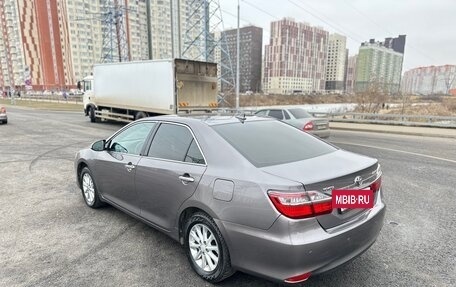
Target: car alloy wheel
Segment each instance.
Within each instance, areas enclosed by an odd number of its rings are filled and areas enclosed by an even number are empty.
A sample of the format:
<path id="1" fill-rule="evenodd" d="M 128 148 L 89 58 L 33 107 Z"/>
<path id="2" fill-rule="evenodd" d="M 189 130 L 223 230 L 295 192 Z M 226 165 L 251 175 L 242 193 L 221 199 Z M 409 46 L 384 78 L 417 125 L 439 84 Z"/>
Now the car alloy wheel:
<path id="1" fill-rule="evenodd" d="M 88 167 L 84 167 L 81 171 L 80 176 L 80 186 L 84 200 L 89 207 L 94 208 L 98 208 L 104 205 L 98 193 L 97 187 L 94 180 L 91 172 L 89 168 Z"/>
<path id="2" fill-rule="evenodd" d="M 229 253 L 227 245 L 220 231 L 212 218 L 204 212 L 196 212 L 187 219 L 183 229 L 185 233 L 184 238 L 184 243 L 188 259 L 192 267 L 197 274 L 205 280 L 214 283 L 219 282 L 232 275 L 235 271 L 231 266 Z"/>
<path id="3" fill-rule="evenodd" d="M 91 206 L 94 204 L 95 198 L 95 191 L 93 181 L 91 176 L 87 173 L 85 173 L 82 178 L 82 190 L 83 188 L 84 197 L 88 205 Z"/>
<path id="4" fill-rule="evenodd" d="M 188 237 L 191 256 L 196 265 L 206 272 L 210 272 L 214 271 L 217 267 L 219 261 L 219 257 L 220 253 L 217 241 L 210 229 L 206 225 L 202 224 L 195 224 L 191 229 Z"/>

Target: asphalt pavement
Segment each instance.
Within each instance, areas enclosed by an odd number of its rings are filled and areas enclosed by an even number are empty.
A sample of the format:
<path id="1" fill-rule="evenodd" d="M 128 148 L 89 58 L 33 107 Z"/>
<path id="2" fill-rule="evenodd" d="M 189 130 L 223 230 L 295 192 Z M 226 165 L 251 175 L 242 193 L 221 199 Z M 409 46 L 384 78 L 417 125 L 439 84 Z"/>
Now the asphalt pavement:
<path id="1" fill-rule="evenodd" d="M 113 123 L 91 123 L 80 112 L 54 112 L 25 109 L 8 108 L 9 123 L 0 127 L 0 264 L 0 286 L 211 286 L 193 272 L 179 244 L 158 231 L 111 207 L 95 210 L 86 207 L 75 181 L 73 161 L 76 152 L 96 140 L 107 137 L 123 125 Z M 357 259 L 331 272 L 310 278 L 303 286 L 456 286 L 456 212 L 456 139 L 345 131 L 333 131 L 329 141 L 344 149 L 378 158 L 383 168 L 383 183 L 387 213 L 384 227 L 376 243 Z M 219 286 L 275 286 L 275 284 L 257 277 L 238 272 Z"/>

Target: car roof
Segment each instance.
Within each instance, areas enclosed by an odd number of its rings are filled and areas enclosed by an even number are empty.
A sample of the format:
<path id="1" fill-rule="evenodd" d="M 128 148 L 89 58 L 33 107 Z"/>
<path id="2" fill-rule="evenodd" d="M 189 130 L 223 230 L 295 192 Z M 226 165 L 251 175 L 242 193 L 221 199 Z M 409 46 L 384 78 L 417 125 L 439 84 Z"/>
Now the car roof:
<path id="1" fill-rule="evenodd" d="M 279 106 L 277 107 L 268 107 L 262 108 L 257 110 L 256 112 L 260 111 L 271 110 L 287 110 L 300 109 L 306 111 L 308 111 L 303 107 L 298 106 L 294 106 L 284 107 Z"/>
<path id="2" fill-rule="evenodd" d="M 210 126 L 225 124 L 245 122 L 262 121 L 270 121 L 276 119 L 246 115 L 241 114 L 239 115 L 216 115 L 218 114 L 210 115 L 205 114 L 203 115 L 194 114 L 196 115 L 187 115 L 183 116 L 179 115 L 167 115 L 151 117 L 145 118 L 140 120 L 154 120 L 175 122 L 179 123 L 188 124 L 196 123 L 197 122 L 206 124 Z"/>

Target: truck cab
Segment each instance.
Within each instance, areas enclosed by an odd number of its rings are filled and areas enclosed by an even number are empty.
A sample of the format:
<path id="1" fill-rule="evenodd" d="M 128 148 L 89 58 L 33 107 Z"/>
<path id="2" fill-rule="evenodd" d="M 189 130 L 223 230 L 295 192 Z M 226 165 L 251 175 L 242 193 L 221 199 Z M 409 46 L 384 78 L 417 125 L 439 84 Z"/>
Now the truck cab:
<path id="1" fill-rule="evenodd" d="M 94 94 L 93 89 L 93 76 L 92 75 L 88 76 L 87 76 L 82 80 L 78 82 L 78 89 L 82 91 L 83 91 L 83 100 L 84 112 L 87 116 L 89 111 L 88 107 L 90 106 L 94 106 L 93 99 Z"/>

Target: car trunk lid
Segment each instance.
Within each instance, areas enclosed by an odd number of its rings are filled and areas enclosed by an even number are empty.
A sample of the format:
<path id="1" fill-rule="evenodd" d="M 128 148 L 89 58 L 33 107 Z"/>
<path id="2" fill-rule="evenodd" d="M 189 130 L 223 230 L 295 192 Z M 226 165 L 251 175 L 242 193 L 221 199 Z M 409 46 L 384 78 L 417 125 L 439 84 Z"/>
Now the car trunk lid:
<path id="1" fill-rule="evenodd" d="M 314 130 L 324 130 L 329 129 L 329 121 L 327 119 L 317 118 L 313 118 L 312 121 L 314 124 Z"/>
<path id="2" fill-rule="evenodd" d="M 333 189 L 360 189 L 365 187 L 377 179 L 378 160 L 341 150 L 317 157 L 306 160 L 261 168 L 264 172 L 302 183 L 307 191 L 318 191 L 330 196 Z M 348 222 L 361 213 L 367 211 L 364 209 L 351 209 L 342 211 L 339 209 L 334 209 L 330 214 L 320 215 L 316 217 L 320 224 L 325 229 L 332 228 L 344 223 Z M 362 177 L 361 185 L 355 183 L 355 177 Z"/>

